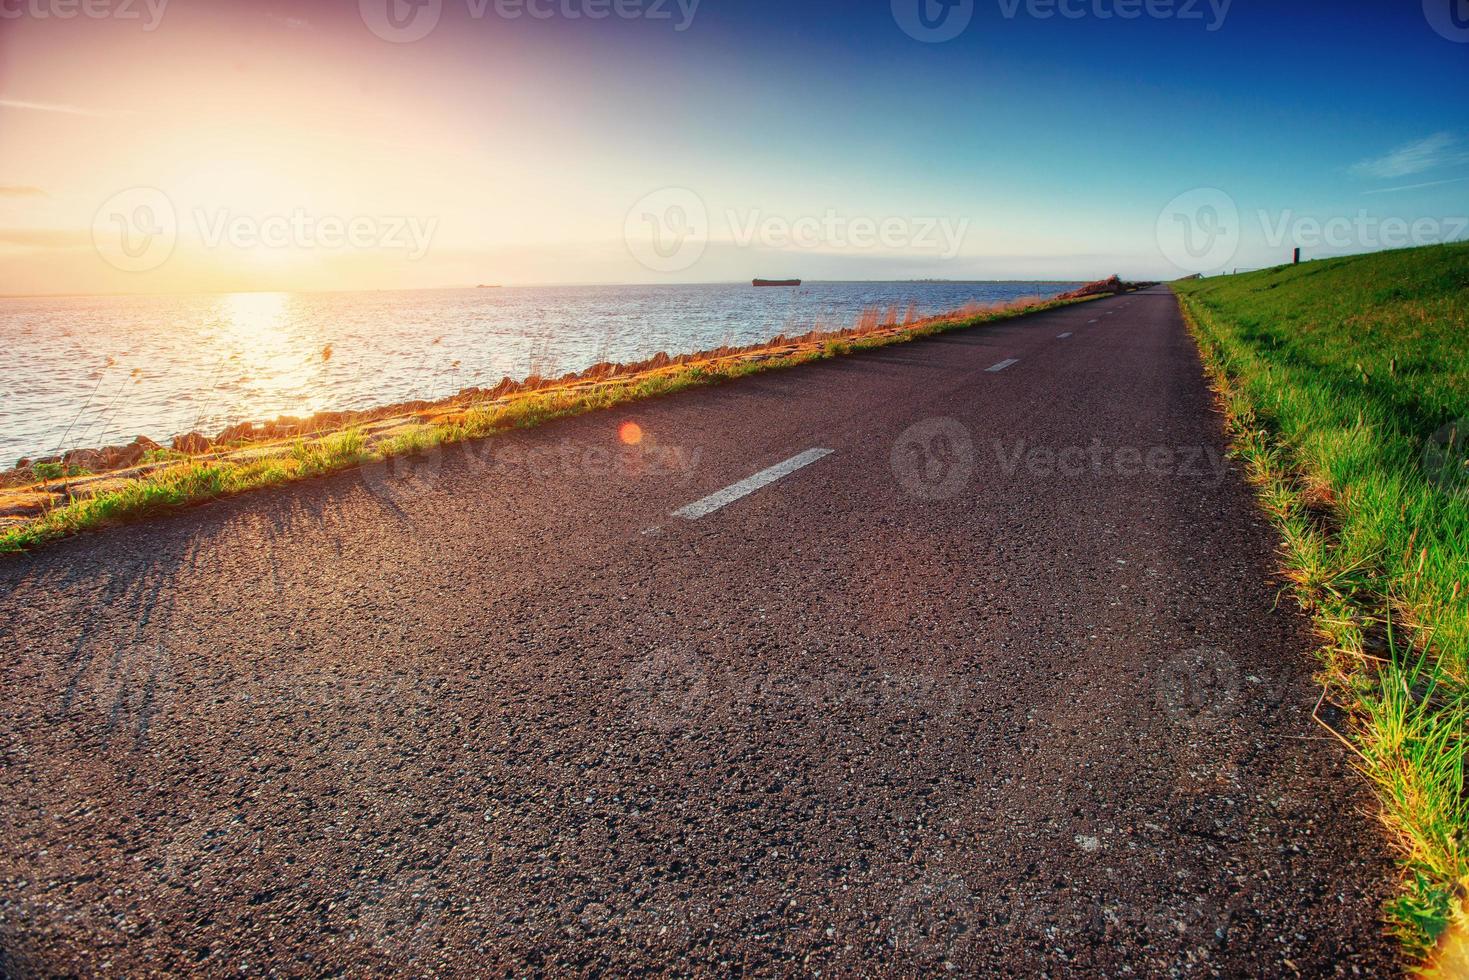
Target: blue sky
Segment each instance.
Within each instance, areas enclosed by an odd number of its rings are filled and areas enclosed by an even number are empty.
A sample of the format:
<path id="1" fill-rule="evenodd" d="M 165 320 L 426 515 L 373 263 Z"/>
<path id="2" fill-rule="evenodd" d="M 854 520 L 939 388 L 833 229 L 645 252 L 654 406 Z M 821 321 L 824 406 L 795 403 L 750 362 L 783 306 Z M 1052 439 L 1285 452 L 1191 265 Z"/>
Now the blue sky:
<path id="1" fill-rule="evenodd" d="M 920 0 L 446 0 L 432 21 L 412 20 L 431 6 L 399 8 L 403 20 L 432 26 L 420 39 L 384 38 L 372 21 L 390 0 L 157 0 L 158 24 L 27 16 L 0 22 L 0 292 L 462 285 L 468 283 L 731 281 L 758 275 L 864 279 L 1157 277 L 1274 264 L 1303 244 L 1308 258 L 1465 236 L 1469 201 L 1469 27 L 1417 0 L 1350 5 L 1232 0 L 959 0 L 946 21 L 929 5 L 929 23 L 964 29 L 942 44 L 916 39 Z M 294 240 L 287 249 L 209 244 L 200 230 L 303 212 L 310 218 L 412 218 L 433 234 L 413 255 L 376 246 L 355 253 Z M 177 246 L 160 269 L 118 271 L 89 232 L 114 198 L 156 188 L 178 223 Z M 598 3 L 643 14 L 588 18 Z"/>
<path id="2" fill-rule="evenodd" d="M 1149 260 L 1147 240 L 1161 210 L 1177 195 L 1201 186 L 1223 189 L 1239 206 L 1243 224 L 1238 265 L 1266 265 L 1281 253 L 1254 233 L 1297 217 L 1357 222 L 1361 213 L 1411 222 L 1469 214 L 1469 46 L 1442 38 L 1415 3 L 1282 5 L 1240 0 L 1223 8 L 1198 5 L 1199 20 L 1099 18 L 1117 7 L 1107 0 L 1070 5 L 1087 16 L 1039 18 L 994 0 L 976 3 L 969 28 L 947 43 L 919 43 L 900 31 L 887 4 L 705 4 L 687 52 L 666 37 L 655 48 L 690 71 L 707 56 L 715 74 L 677 120 L 705 145 L 734 142 L 760 170 L 898 201 L 900 189 L 1005 232 L 1042 224 L 1059 253 L 1098 255 L 1138 274 L 1166 274 L 1169 265 Z M 723 90 L 737 104 L 738 126 L 722 111 L 700 118 Z M 1359 246 L 1307 248 L 1317 254 L 1372 248 L 1371 223 Z M 735 66 L 720 56 L 739 51 Z"/>

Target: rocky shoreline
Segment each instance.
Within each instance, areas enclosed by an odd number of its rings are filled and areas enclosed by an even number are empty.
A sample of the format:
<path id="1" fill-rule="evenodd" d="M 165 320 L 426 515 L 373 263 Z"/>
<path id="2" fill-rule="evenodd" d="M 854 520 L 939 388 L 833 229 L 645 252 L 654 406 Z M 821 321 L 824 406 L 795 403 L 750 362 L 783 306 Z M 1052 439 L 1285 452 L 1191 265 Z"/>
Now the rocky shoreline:
<path id="1" fill-rule="evenodd" d="M 1158 285 L 1154 282 L 1129 282 L 1121 280 L 1119 276 L 1113 275 L 1107 279 L 1089 283 L 1075 290 L 1058 295 L 1056 300 L 1070 300 L 1109 295 L 1116 295 Z"/>
<path id="2" fill-rule="evenodd" d="M 1049 300 L 1033 299 L 995 306 L 973 305 L 936 317 L 916 318 L 911 309 L 901 318 L 896 307 L 864 314 L 855 326 L 838 330 L 815 329 L 797 336 L 779 336 L 768 342 L 673 355 L 663 352 L 636 363 L 604 362 L 554 378 L 531 376 L 519 381 L 508 377 L 491 387 L 468 387 L 444 399 L 406 401 L 359 411 L 327 411 L 305 418 L 286 416 L 263 422 L 244 422 L 229 426 L 212 437 L 196 431 L 173 436 L 166 446 L 142 434 L 126 445 L 74 449 L 49 457 L 19 460 L 14 468 L 0 473 L 0 527 L 22 523 L 69 499 L 91 496 L 161 469 L 193 460 L 259 458 L 284 444 L 352 429 L 361 430 L 371 443 L 411 426 L 435 422 L 468 410 L 506 406 L 527 396 L 576 391 L 609 384 L 630 385 L 663 373 L 700 365 L 722 370 L 734 364 L 786 357 L 837 343 L 880 338 L 905 331 L 969 318 L 980 314 L 1114 294 L 1140 287 L 1114 276 Z"/>

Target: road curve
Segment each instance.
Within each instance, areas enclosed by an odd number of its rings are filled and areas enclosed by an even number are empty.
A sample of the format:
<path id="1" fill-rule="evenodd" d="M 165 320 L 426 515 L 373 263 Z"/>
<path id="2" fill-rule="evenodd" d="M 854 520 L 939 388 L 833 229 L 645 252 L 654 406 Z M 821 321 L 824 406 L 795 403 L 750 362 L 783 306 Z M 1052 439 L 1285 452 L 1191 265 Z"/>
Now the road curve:
<path id="1" fill-rule="evenodd" d="M 1221 428 L 1173 297 L 1161 288 L 693 392 L 322 480 L 229 500 L 0 561 L 4 762 L 0 772 L 0 973 L 248 974 L 586 972 L 930 974 L 948 970 L 1062 975 L 1383 975 L 1393 968 L 1377 915 L 1394 875 L 1364 791 L 1338 745 L 1312 721 L 1311 638 L 1304 618 L 1277 604 L 1272 538 L 1239 474 L 1224 463 Z"/>

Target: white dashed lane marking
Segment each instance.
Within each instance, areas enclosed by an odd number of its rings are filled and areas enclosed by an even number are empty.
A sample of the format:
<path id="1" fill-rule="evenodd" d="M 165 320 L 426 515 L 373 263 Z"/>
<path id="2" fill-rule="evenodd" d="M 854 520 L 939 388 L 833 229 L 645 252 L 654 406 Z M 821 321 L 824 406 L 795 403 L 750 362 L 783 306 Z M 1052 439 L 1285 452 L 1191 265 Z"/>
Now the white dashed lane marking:
<path id="1" fill-rule="evenodd" d="M 998 363 L 987 369 L 987 373 L 997 373 L 1006 369 L 1014 364 L 1018 363 L 1018 359 L 1008 359 Z"/>
<path id="2" fill-rule="evenodd" d="M 672 516 L 692 521 L 700 519 L 832 454 L 832 449 L 811 449 L 721 490 L 701 500 L 675 511 Z"/>

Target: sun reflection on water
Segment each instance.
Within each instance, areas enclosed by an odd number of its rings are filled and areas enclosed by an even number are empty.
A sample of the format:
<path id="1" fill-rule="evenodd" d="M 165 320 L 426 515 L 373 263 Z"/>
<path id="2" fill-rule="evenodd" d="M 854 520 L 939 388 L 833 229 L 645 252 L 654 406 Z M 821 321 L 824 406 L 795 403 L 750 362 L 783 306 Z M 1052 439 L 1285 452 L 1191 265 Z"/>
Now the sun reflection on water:
<path id="1" fill-rule="evenodd" d="M 231 392 L 239 418 L 262 418 L 273 407 L 291 405 L 299 414 L 311 414 L 326 407 L 327 397 L 322 385 L 326 359 L 313 338 L 302 331 L 299 318 L 291 316 L 292 295 L 287 293 L 240 293 L 220 296 L 216 311 L 223 332 L 219 339 L 227 365 L 220 386 Z"/>
<path id="2" fill-rule="evenodd" d="M 958 308 L 968 302 L 1003 302 L 1038 291 L 1036 284 L 893 284 L 819 284 L 794 296 L 734 286 L 642 287 L 557 287 L 494 290 L 429 290 L 410 292 L 185 294 L 164 296 L 9 298 L 0 307 L 0 374 L 12 382 L 0 398 L 0 460 L 123 442 L 141 434 L 159 441 L 194 431 L 212 435 L 235 423 L 444 397 L 468 386 L 492 387 L 503 377 L 524 378 L 531 370 L 565 372 L 605 361 L 642 361 L 660 350 L 684 352 L 722 344 L 754 343 L 819 319 L 834 323 L 877 303 L 903 305 L 916 298 L 926 313 Z M 1051 293 L 1077 286 L 1057 283 Z"/>
<path id="3" fill-rule="evenodd" d="M 220 313 L 241 343 L 263 343 L 268 347 L 272 341 L 281 337 L 285 310 L 290 296 L 285 293 L 237 293 L 220 297 Z"/>

